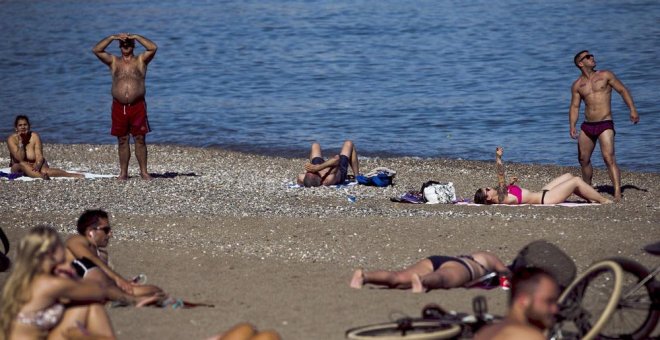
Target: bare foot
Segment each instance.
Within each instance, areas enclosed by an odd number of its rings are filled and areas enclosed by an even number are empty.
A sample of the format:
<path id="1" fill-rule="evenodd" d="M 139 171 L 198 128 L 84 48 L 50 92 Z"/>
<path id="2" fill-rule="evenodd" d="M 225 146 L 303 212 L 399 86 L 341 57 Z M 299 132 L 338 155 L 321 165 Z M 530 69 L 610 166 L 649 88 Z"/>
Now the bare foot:
<path id="1" fill-rule="evenodd" d="M 423 285 L 421 281 L 421 279 L 419 275 L 415 273 L 413 273 L 411 277 L 412 292 L 415 293 L 421 293 L 426 292 L 426 290 Z"/>
<path id="2" fill-rule="evenodd" d="M 364 282 L 364 278 L 363 271 L 361 268 L 356 270 L 355 271 L 351 280 L 350 285 L 351 288 L 359 289 L 363 287 Z"/>
<path id="3" fill-rule="evenodd" d="M 599 202 L 602 204 L 612 204 L 616 202 L 619 203 L 620 201 L 620 199 L 616 199 L 615 197 L 615 201 L 614 201 L 607 199 L 603 200 L 605 201 Z"/>
<path id="4" fill-rule="evenodd" d="M 121 181 L 125 181 L 128 180 L 129 177 L 128 176 L 126 173 L 120 173 L 118 177 L 116 178 Z"/>
<path id="5" fill-rule="evenodd" d="M 147 173 L 141 173 L 141 176 L 143 180 L 150 180 L 153 178 Z"/>

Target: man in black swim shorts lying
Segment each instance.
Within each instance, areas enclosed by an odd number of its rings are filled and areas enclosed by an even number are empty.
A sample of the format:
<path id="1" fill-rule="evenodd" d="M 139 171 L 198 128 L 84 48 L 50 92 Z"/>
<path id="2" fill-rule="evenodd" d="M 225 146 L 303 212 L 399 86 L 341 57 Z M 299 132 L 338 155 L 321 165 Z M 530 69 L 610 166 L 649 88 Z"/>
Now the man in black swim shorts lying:
<path id="1" fill-rule="evenodd" d="M 327 186 L 344 183 L 348 177 L 348 169 L 349 163 L 354 176 L 359 174 L 359 163 L 356 149 L 352 141 L 346 140 L 343 145 L 340 154 L 326 160 L 322 157 L 322 152 L 320 144 L 316 142 L 312 144 L 308 162 L 304 166 L 306 172 L 302 173 L 297 176 L 297 184 L 307 187 Z"/>
<path id="2" fill-rule="evenodd" d="M 454 257 L 446 256 L 430 256 L 419 261 L 411 266 L 399 271 L 376 271 L 366 272 L 358 268 L 354 273 L 349 287 L 360 289 L 365 284 L 374 284 L 399 289 L 408 289 L 412 288 L 413 292 L 421 292 L 433 289 L 445 289 L 462 287 L 467 283 L 491 272 L 496 272 L 502 275 L 509 275 L 509 270 L 497 256 L 488 252 L 475 252 L 468 255 L 462 255 Z"/>

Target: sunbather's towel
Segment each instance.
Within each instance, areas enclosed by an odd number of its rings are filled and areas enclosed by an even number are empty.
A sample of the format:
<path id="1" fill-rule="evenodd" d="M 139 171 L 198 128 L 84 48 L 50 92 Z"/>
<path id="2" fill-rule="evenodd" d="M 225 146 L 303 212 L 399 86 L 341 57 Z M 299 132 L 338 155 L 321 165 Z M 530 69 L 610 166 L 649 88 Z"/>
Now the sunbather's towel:
<path id="1" fill-rule="evenodd" d="M 40 180 L 42 179 L 28 177 L 20 174 L 12 173 L 10 168 L 2 168 L 0 171 L 0 179 L 7 180 L 12 180 L 29 181 Z M 84 174 L 86 179 L 111 178 L 118 177 L 115 175 L 108 175 L 88 173 L 83 171 L 73 170 L 67 170 L 65 171 Z M 55 177 L 52 179 L 74 179 L 71 177 Z"/>
<path id="2" fill-rule="evenodd" d="M 358 183 L 354 181 L 348 181 L 348 180 L 340 184 L 331 185 L 325 187 L 335 188 L 337 189 L 352 186 L 359 184 Z M 304 188 L 305 187 L 296 183 L 290 182 L 286 184 L 286 187 L 290 189 L 300 188 Z"/>
<path id="3" fill-rule="evenodd" d="M 509 206 L 513 207 L 530 206 L 536 206 L 553 207 L 557 206 L 568 207 L 577 207 L 594 206 L 598 206 L 602 204 L 598 203 L 579 202 L 573 201 L 567 201 L 562 203 L 552 204 L 517 204 L 513 205 L 503 204 L 495 204 L 495 206 Z M 481 206 L 485 206 L 485 204 L 477 204 L 470 201 L 461 201 L 453 203 L 458 205 Z"/>

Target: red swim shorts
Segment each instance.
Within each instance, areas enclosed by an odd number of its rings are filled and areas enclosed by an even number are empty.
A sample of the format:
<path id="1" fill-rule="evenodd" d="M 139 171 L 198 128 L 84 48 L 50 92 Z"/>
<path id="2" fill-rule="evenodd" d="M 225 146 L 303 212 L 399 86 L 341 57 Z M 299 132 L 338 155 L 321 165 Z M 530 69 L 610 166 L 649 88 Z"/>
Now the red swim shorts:
<path id="1" fill-rule="evenodd" d="M 143 97 L 130 104 L 123 104 L 113 98 L 112 109 L 112 120 L 111 135 L 119 137 L 128 135 L 130 131 L 130 135 L 145 135 L 151 131 L 147 117 L 146 103 Z"/>

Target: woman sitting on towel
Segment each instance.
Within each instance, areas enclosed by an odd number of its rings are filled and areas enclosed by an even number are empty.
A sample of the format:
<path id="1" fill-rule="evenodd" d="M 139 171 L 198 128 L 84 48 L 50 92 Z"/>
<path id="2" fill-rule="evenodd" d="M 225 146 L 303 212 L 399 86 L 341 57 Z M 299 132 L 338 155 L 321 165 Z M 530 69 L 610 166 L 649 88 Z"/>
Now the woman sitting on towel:
<path id="1" fill-rule="evenodd" d="M 541 192 L 534 192 L 520 187 L 514 184 L 516 180 L 507 186 L 505 179 L 505 169 L 502 161 L 503 147 L 497 147 L 496 152 L 496 163 L 498 175 L 498 186 L 494 189 L 489 187 L 477 189 L 474 198 L 474 203 L 481 204 L 507 204 L 511 205 L 520 204 L 555 204 L 563 202 L 569 197 L 574 194 L 590 202 L 595 202 L 603 204 L 608 204 L 613 202 L 599 194 L 595 189 L 580 178 L 567 173 L 556 178 L 542 188 Z"/>
<path id="2" fill-rule="evenodd" d="M 8 137 L 7 144 L 10 155 L 10 165 L 12 173 L 22 173 L 33 178 L 37 178 L 50 179 L 50 177 L 72 177 L 83 178 L 84 174 L 74 173 L 70 173 L 63 170 L 49 167 L 47 162 L 43 156 L 42 143 L 39 134 L 30 130 L 30 125 L 28 117 L 23 115 L 18 115 L 15 119 L 15 133 Z"/>
<path id="3" fill-rule="evenodd" d="M 27 235 L 20 241 L 12 270 L 5 283 L 0 301 L 0 329 L 3 339 L 56 339 L 71 338 L 114 339 L 115 335 L 103 304 L 106 300 L 117 300 L 139 305 L 153 302 L 154 298 L 136 298 L 122 292 L 118 289 L 107 289 L 98 284 L 73 279 L 70 267 L 65 265 L 65 248 L 57 232 L 52 228 L 45 226 L 37 226 L 29 231 Z"/>

